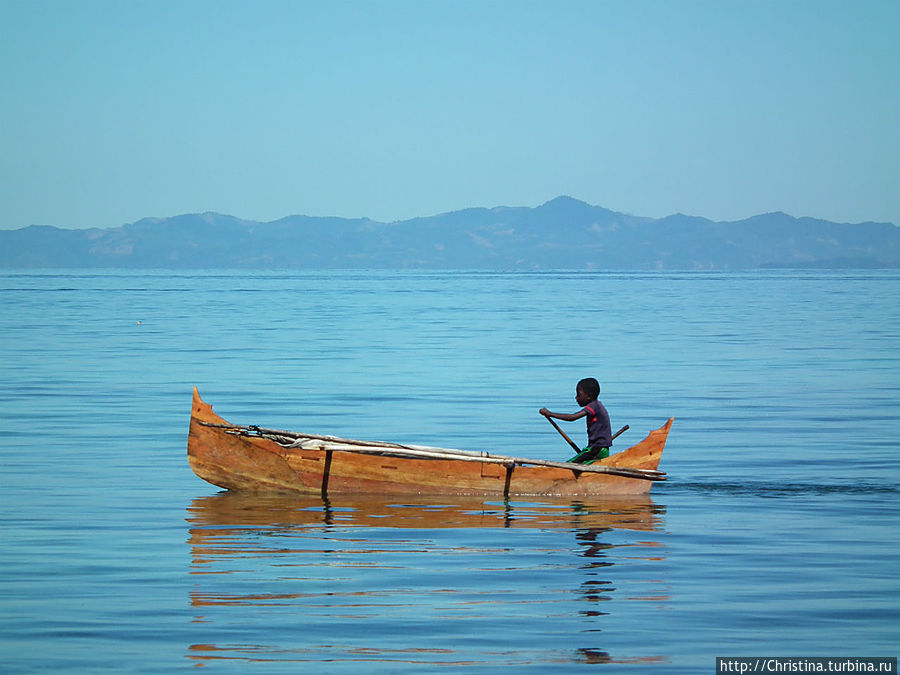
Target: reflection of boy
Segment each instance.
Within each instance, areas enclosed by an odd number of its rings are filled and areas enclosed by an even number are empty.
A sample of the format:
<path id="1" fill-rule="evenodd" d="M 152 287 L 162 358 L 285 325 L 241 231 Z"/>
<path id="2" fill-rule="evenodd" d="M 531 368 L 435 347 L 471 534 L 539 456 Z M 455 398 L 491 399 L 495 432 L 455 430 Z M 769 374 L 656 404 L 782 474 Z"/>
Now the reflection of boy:
<path id="1" fill-rule="evenodd" d="M 580 380 L 576 387 L 576 402 L 583 408 L 577 412 L 571 414 L 550 412 L 547 408 L 541 408 L 540 413 L 545 416 L 565 421 L 574 421 L 586 416 L 588 440 L 588 446 L 581 452 L 568 461 L 575 463 L 586 463 L 597 459 L 601 459 L 609 456 L 609 448 L 612 443 L 611 434 L 611 426 L 608 413 L 602 403 L 598 400 L 600 389 L 598 381 L 594 378 L 588 378 Z"/>

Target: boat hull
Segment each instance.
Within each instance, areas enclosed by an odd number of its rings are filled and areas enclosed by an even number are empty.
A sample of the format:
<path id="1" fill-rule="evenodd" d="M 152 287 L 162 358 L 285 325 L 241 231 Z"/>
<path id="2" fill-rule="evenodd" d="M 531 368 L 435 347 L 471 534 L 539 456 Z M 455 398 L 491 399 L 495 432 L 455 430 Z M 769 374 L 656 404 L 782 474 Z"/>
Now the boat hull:
<path id="1" fill-rule="evenodd" d="M 289 492 L 312 494 L 369 494 L 392 495 L 412 494 L 533 495 L 575 496 L 643 494 L 650 490 L 652 480 L 579 470 L 579 464 L 567 467 L 536 466 L 448 457 L 442 454 L 440 458 L 366 454 L 350 450 L 328 449 L 324 442 L 320 447 L 289 448 L 267 438 L 228 432 L 234 426 L 216 414 L 194 389 L 188 444 L 188 460 L 196 475 L 214 485 L 230 490 Z M 606 466 L 656 471 L 672 422 L 671 418 L 664 426 L 653 431 L 640 443 L 594 464 Z"/>

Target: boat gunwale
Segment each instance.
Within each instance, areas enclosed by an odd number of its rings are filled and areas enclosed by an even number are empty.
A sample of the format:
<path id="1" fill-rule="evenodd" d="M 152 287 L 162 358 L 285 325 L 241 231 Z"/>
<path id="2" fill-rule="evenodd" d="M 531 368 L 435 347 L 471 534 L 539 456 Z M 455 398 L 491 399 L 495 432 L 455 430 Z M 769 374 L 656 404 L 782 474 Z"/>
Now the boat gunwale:
<path id="1" fill-rule="evenodd" d="M 470 451 L 441 448 L 433 446 L 408 445 L 379 441 L 370 441 L 263 428 L 254 426 L 213 423 L 197 420 L 200 425 L 216 428 L 233 435 L 271 440 L 287 450 L 294 449 L 361 453 L 404 458 L 469 461 L 506 465 L 539 466 L 570 470 L 576 474 L 587 473 L 597 473 L 653 481 L 666 481 L 666 473 L 656 470 L 594 464 L 578 464 L 492 454 L 484 451 Z M 303 445 L 300 440 L 326 442 L 332 445 Z M 288 439 L 295 438 L 294 442 L 286 444 L 279 440 L 278 436 Z"/>

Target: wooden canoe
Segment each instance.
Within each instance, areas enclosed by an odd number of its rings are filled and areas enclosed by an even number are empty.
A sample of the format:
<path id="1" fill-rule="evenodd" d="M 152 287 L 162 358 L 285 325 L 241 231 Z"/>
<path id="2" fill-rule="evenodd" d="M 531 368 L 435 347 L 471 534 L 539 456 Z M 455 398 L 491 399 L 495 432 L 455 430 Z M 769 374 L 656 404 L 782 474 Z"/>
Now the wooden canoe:
<path id="1" fill-rule="evenodd" d="M 195 386 L 188 441 L 188 460 L 196 475 L 214 485 L 231 490 L 290 492 L 310 494 L 396 494 L 535 495 L 581 496 L 637 494 L 648 493 L 653 481 L 666 479 L 658 466 L 673 418 L 632 447 L 589 465 L 582 465 L 416 445 L 357 440 L 231 424 L 213 412 L 212 407 L 202 400 Z"/>

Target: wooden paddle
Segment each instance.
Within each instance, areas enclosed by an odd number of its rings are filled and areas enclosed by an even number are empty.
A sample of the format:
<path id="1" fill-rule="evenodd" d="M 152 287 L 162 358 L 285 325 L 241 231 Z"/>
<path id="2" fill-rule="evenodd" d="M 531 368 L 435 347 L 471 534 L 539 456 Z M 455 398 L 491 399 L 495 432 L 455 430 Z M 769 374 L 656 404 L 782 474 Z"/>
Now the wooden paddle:
<path id="1" fill-rule="evenodd" d="M 559 426 L 551 417 L 545 415 L 545 417 L 564 439 L 566 440 L 576 453 L 581 453 L 582 451 L 571 439 Z"/>
<path id="2" fill-rule="evenodd" d="M 551 417 L 545 415 L 545 417 L 569 444 L 574 450 L 579 455 L 582 451 L 560 427 Z M 613 440 L 630 428 L 629 425 L 625 425 L 619 430 L 611 436 L 611 441 Z"/>
<path id="3" fill-rule="evenodd" d="M 611 441 L 613 440 L 626 431 L 631 427 L 628 425 L 624 425 L 621 429 L 611 436 Z"/>

